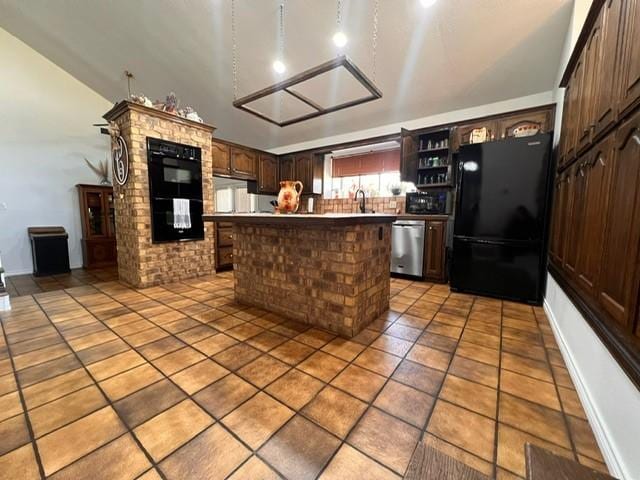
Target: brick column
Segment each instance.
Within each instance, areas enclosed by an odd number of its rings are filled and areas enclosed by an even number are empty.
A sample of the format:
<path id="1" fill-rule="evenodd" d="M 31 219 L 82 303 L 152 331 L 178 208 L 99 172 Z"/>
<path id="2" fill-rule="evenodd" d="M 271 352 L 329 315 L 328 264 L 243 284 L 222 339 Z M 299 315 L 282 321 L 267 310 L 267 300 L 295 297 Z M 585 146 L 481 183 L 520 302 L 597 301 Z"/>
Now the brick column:
<path id="1" fill-rule="evenodd" d="M 211 139 L 214 127 L 185 119 L 151 108 L 129 102 L 122 101 L 104 115 L 105 119 L 116 122 L 127 145 L 129 156 L 129 179 L 124 186 L 114 185 L 114 195 L 119 278 L 135 287 L 145 287 L 213 273 L 215 268 L 213 238 L 213 224 L 205 223 L 205 239 L 201 241 L 175 242 L 152 244 L 151 235 L 151 218 L 146 140 L 150 137 L 198 147 L 202 149 L 203 209 L 205 213 L 214 211 Z"/>

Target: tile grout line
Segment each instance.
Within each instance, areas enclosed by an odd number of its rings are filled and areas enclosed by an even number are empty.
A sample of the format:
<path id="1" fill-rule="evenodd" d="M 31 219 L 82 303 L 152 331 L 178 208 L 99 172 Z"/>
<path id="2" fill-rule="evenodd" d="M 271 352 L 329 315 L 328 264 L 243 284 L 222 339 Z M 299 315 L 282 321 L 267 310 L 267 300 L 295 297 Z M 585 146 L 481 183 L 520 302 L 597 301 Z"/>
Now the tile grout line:
<path id="1" fill-rule="evenodd" d="M 398 318 L 408 311 L 411 307 L 417 300 L 414 300 L 404 311 L 403 313 L 400 313 L 399 317 L 398 317 L 382 331 L 378 332 L 376 332 L 377 334 L 377 338 L 378 338 L 388 330 L 393 324 L 397 323 Z M 151 299 L 151 301 L 154 301 L 166 306 L 169 308 L 170 308 L 175 311 L 177 311 L 186 316 L 188 316 L 191 318 L 192 318 L 190 315 L 185 313 L 181 311 L 176 308 L 169 305 L 165 304 L 161 301 L 156 300 L 151 297 L 147 296 L 149 295 L 141 294 L 144 296 Z M 169 334 L 171 337 L 179 339 L 183 344 L 184 346 L 188 346 L 196 349 L 197 350 L 198 349 L 191 344 L 185 344 L 183 340 L 178 337 L 173 333 L 169 332 Z M 108 297 L 113 301 L 121 305 L 124 305 L 118 300 L 116 300 L 107 293 L 104 293 L 104 291 L 101 291 L 100 293 Z M 320 350 L 324 347 L 322 346 L 320 347 L 311 347 L 316 351 L 321 351 L 326 354 L 334 357 L 336 356 L 331 353 Z M 328 383 L 334 380 L 337 376 L 341 374 L 341 373 L 344 369 L 343 369 L 330 380 L 325 385 L 321 391 L 327 388 L 325 387 L 330 384 Z M 248 320 L 240 319 L 243 320 L 243 324 L 249 323 L 253 323 L 257 318 L 261 318 L 259 316 L 258 317 L 254 317 L 253 319 L 246 321 Z M 165 329 L 161 327 L 157 324 L 148 318 L 141 315 L 141 317 L 148 321 L 149 321 L 160 328 L 166 331 Z M 277 345 L 269 350 L 265 351 L 261 350 L 260 355 L 261 356 L 266 354 L 277 347 Z M 145 345 L 147 344 L 145 344 L 143 345 L 138 346 L 140 347 L 129 347 L 133 350 L 132 351 L 139 353 L 137 349 Z M 263 387 L 263 389 L 258 389 L 259 391 L 265 389 L 272 383 L 273 383 L 278 380 L 277 379 L 273 379 L 270 384 L 268 384 Z M 439 305 L 438 311 L 440 310 L 446 301 L 449 297 L 446 297 L 444 301 L 441 303 Z M 426 325 L 426 326 L 421 329 L 421 335 L 423 335 L 428 327 L 429 324 Z M 345 370 L 351 363 L 352 365 L 353 361 L 360 355 L 356 355 L 352 361 L 350 362 L 348 362 L 347 366 L 345 366 Z M 384 385 L 386 385 L 393 374 L 392 372 L 391 376 L 387 377 L 387 379 L 385 383 L 381 389 L 380 388 L 380 392 L 384 387 Z M 287 341 L 286 339 L 285 342 L 292 340 L 297 342 L 299 341 L 295 340 L 295 337 L 287 337 Z M 364 344 L 366 349 L 368 347 L 375 348 L 377 347 L 371 347 L 371 344 L 374 342 L 369 342 L 368 344 Z M 391 414 L 389 414 L 389 415 L 398 420 L 404 422 L 403 420 Z M 287 372 L 283 373 L 283 375 L 292 370 L 291 365 L 288 365 L 289 369 L 288 368 Z M 81 308 L 88 310 L 86 306 L 84 304 L 80 304 Z M 241 340 L 238 342 L 243 343 L 247 343 L 245 342 L 251 338 L 251 337 L 244 340 Z M 413 341 L 412 342 L 412 347 L 417 344 L 417 340 L 419 340 L 417 339 Z M 96 318 L 97 321 L 103 323 L 104 325 L 104 320 L 103 320 L 100 318 Z M 191 298 L 185 295 L 178 294 L 176 295 L 184 297 L 190 299 L 192 299 Z M 207 325 L 201 322 L 201 320 L 193 319 L 202 325 Z M 371 407 L 374 400 L 373 400 L 366 404 L 370 407 Z M 409 287 L 408 286 L 406 287 L 405 287 L 397 293 L 396 294 L 396 295 L 401 292 L 405 289 Z M 432 320 L 433 322 L 433 316 L 434 318 L 436 314 L 434 313 L 429 323 L 431 323 Z M 354 396 L 349 393 L 350 392 L 344 392 L 348 395 L 352 397 Z M 328 459 L 330 460 L 326 463 L 325 468 L 330 463 L 331 459 Z M 137 313 L 137 311 L 133 310 L 132 310 L 128 307 L 124 307 L 127 308 L 129 310 Z M 243 366 L 239 367 L 235 370 L 233 370 L 234 372 L 242 368 L 242 367 Z M 214 309 L 217 308 L 210 305 L 207 305 Z M 91 313 L 91 311 L 89 311 L 90 314 L 95 317 L 95 314 Z M 404 359 L 408 353 L 408 351 L 402 358 Z M 151 363 L 151 361 L 145 359 L 147 363 Z M 427 290 L 423 292 L 421 296 L 428 291 L 429 290 Z M 366 368 L 367 367 L 362 367 L 360 368 L 364 368 L 368 371 L 371 371 Z M 341 358 L 340 357 L 336 357 L 336 358 L 340 358 L 343 362 L 345 360 Z M 194 287 L 189 290 L 194 289 L 199 289 L 196 287 Z M 201 301 L 196 300 L 197 303 L 201 303 Z M 206 358 L 210 358 L 209 356 L 205 354 Z M 358 421 L 355 422 L 354 426 L 357 425 Z M 270 328 L 274 328 L 278 325 L 275 325 Z M 74 298 L 75 299 L 72 295 L 68 294 L 66 294 Z M 221 377 L 221 378 L 216 381 L 218 381 L 225 377 Z M 120 335 L 116 334 L 119 337 L 117 338 L 121 338 Z M 428 421 L 425 425 L 425 429 L 428 423 Z M 342 443 L 346 443 L 346 439 L 345 441 L 342 441 Z M 394 335 L 394 338 L 402 338 L 400 337 L 395 337 Z M 178 372 L 173 372 L 172 375 L 176 373 Z M 205 290 L 203 290 L 203 292 L 208 292 Z M 218 330 L 213 327 L 211 328 L 213 328 L 217 331 Z M 460 339 L 459 337 L 458 342 L 459 344 Z M 295 365 L 293 368 L 297 369 Z M 334 451 L 334 456 L 337 451 L 337 449 L 335 453 Z M 76 303 L 80 303 L 77 301 L 76 299 Z M 433 347 L 431 348 L 436 348 L 437 350 L 437 347 Z M 373 460 L 377 462 L 375 459 L 371 459 Z M 189 367 L 185 367 L 185 369 L 190 367 L 188 366 Z M 148 343 L 154 343 L 152 342 L 154 341 L 150 342 Z M 201 435 L 199 434 L 195 436 L 198 437 L 196 436 Z M 232 314 L 227 314 L 230 315 L 234 315 Z M 192 327 L 195 328 L 199 328 L 197 327 Z M 219 353 L 221 352 L 217 352 L 216 354 Z M 197 362 L 196 364 L 199 363 L 201 362 Z M 338 387 L 333 387 L 336 388 L 340 388 Z M 170 290 L 164 289 L 168 291 Z M 225 298 L 227 297 L 223 297 L 221 298 Z M 264 331 L 268 331 L 270 330 L 266 330 Z M 225 332 L 221 332 L 219 333 L 223 333 Z M 300 363 L 302 362 L 298 362 L 298 364 Z M 311 399 L 309 403 L 312 401 Z M 110 327 L 106 327 L 109 328 L 110 330 Z M 134 335 L 135 333 L 131 334 Z M 128 342 L 124 342 L 127 343 L 128 345 Z M 204 360 L 205 359 L 201 360 L 204 361 Z M 154 365 L 152 364 L 151 364 L 152 366 Z M 251 383 L 251 381 L 248 382 Z M 239 406 L 235 407 L 238 408 L 238 407 Z M 266 442 L 267 441 L 263 442 L 266 443 Z M 36 328 L 38 327 L 33 327 Z M 152 328 L 154 327 L 149 327 Z M 140 332 L 135 332 L 138 333 Z M 179 333 L 181 332 L 176 332 Z M 237 340 L 239 339 L 234 339 Z M 387 353 L 389 352 L 384 352 Z M 252 362 L 247 362 L 250 363 Z M 353 397 L 356 398 L 358 397 Z M 295 412 L 298 413 L 300 412 Z M 183 447 L 178 447 L 181 448 Z"/>
<path id="2" fill-rule="evenodd" d="M 130 433 L 136 443 L 153 467 L 157 465 L 156 464 L 151 456 L 142 445 L 119 413 L 115 408 L 110 398 L 108 397 L 103 389 L 77 355 L 77 353 L 65 339 L 65 342 L 67 346 L 73 353 L 81 364 L 85 372 L 93 381 L 95 385 L 100 391 L 107 403 L 116 415 L 127 432 Z M 105 445 L 101 445 L 80 457 L 56 471 L 56 472 L 61 471 L 77 462 L 83 458 L 87 457 L 92 453 L 103 447 Z M 49 319 L 46 310 L 42 306 L 38 300 L 34 297 L 35 300 Z M 167 480 L 163 473 L 160 471 L 159 473 L 162 479 Z M 75 421 L 88 417 L 85 415 Z M 70 294 L 69 297 L 76 301 Z M 53 327 L 57 329 L 55 323 Z M 35 437 L 32 441 L 36 442 Z"/>
<path id="3" fill-rule="evenodd" d="M 494 438 L 493 467 L 493 477 L 497 479 L 498 467 L 499 432 L 500 420 L 500 404 L 502 396 L 501 386 L 502 368 L 503 336 L 504 306 L 504 301 L 501 301 L 500 306 L 499 342 L 498 367 L 497 365 L 498 370 L 496 392 L 496 406 L 495 415 Z"/>
<path id="4" fill-rule="evenodd" d="M 22 389 L 19 381 L 10 347 L 6 336 L 6 332 L 1 321 L 0 322 L 0 330 L 2 330 L 4 340 L 7 345 L 7 352 L 13 371 L 14 378 L 21 405 L 23 410 L 21 413 L 24 417 L 30 439 L 30 441 L 26 444 L 31 444 L 33 449 L 40 476 L 43 480 L 45 477 L 44 468 L 41 459 L 38 447 L 36 443 L 30 418 L 28 412 Z M 25 445 L 21 445 L 9 451 L 11 452 L 23 447 Z"/>
<path id="5" fill-rule="evenodd" d="M 550 372 L 554 381 L 554 388 L 562 414 L 563 421 L 570 444 L 574 459 L 577 463 L 582 464 L 579 460 L 577 449 L 573 437 L 573 433 L 570 426 L 561 396 L 560 395 L 555 373 L 552 366 L 548 350 L 544 342 L 544 336 L 543 339 L 543 347 L 546 361 L 549 365 Z M 542 334 L 537 316 L 534 310 L 534 314 L 538 328 Z"/>

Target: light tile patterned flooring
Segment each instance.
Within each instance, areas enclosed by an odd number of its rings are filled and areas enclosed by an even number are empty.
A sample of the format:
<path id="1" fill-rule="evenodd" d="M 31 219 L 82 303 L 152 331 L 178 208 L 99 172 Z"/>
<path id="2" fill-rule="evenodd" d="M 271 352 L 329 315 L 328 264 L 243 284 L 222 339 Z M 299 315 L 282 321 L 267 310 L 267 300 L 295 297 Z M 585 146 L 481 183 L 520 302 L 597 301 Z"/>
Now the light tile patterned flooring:
<path id="1" fill-rule="evenodd" d="M 403 475 L 417 442 L 423 441 L 491 476 L 508 480 L 524 476 L 524 442 L 532 442 L 599 469 L 606 469 L 542 309 L 489 299 L 450 293 L 447 286 L 392 279 L 391 310 L 350 341 L 233 302 L 232 273 L 136 291 L 114 281 L 13 298 L 13 312 L 1 314 L 0 357 L 0 478 L 198 478 L 256 479 L 285 477 L 291 479 L 393 479 Z"/>
<path id="2" fill-rule="evenodd" d="M 68 273 L 37 277 L 30 274 L 8 276 L 5 277 L 7 291 L 12 297 L 62 289 L 108 281 L 117 280 L 118 276 L 117 267 L 102 268 L 87 270 L 81 268 L 73 269 Z"/>

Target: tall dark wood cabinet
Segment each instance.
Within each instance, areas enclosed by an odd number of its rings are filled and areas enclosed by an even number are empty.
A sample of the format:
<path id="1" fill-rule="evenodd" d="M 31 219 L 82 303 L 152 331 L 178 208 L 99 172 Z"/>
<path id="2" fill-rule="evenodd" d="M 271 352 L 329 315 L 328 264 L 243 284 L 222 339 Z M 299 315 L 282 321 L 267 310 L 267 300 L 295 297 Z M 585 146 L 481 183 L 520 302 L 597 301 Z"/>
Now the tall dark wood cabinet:
<path id="1" fill-rule="evenodd" d="M 117 260 L 115 229 L 115 214 L 113 196 L 113 188 L 109 186 L 99 186 L 80 184 L 77 187 L 79 197 L 82 228 L 82 238 L 83 264 L 84 268 L 98 268 L 116 265 Z"/>
<path id="2" fill-rule="evenodd" d="M 549 252 L 549 269 L 632 380 L 640 387 L 640 266 L 640 0 L 594 0 L 575 50 L 571 56 L 561 84 L 566 88 L 555 185 Z"/>

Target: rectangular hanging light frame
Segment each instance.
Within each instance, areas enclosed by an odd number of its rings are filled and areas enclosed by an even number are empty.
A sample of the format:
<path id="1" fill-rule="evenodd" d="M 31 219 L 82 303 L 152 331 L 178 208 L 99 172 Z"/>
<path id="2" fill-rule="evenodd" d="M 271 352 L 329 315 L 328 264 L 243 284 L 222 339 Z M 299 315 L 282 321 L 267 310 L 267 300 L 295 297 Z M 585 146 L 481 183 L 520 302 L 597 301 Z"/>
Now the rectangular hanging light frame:
<path id="1" fill-rule="evenodd" d="M 287 79 L 238 99 L 233 102 L 234 107 L 238 108 L 280 127 L 284 127 L 347 108 L 352 107 L 381 98 L 382 93 L 374 84 L 353 62 L 347 55 L 341 55 L 336 58 L 309 69 Z M 371 94 L 362 97 L 325 108 L 307 97 L 291 88 L 295 85 L 305 82 L 332 70 L 343 67 Z M 281 91 L 285 92 L 314 109 L 315 111 L 282 121 L 278 121 L 248 106 L 247 104 Z"/>

